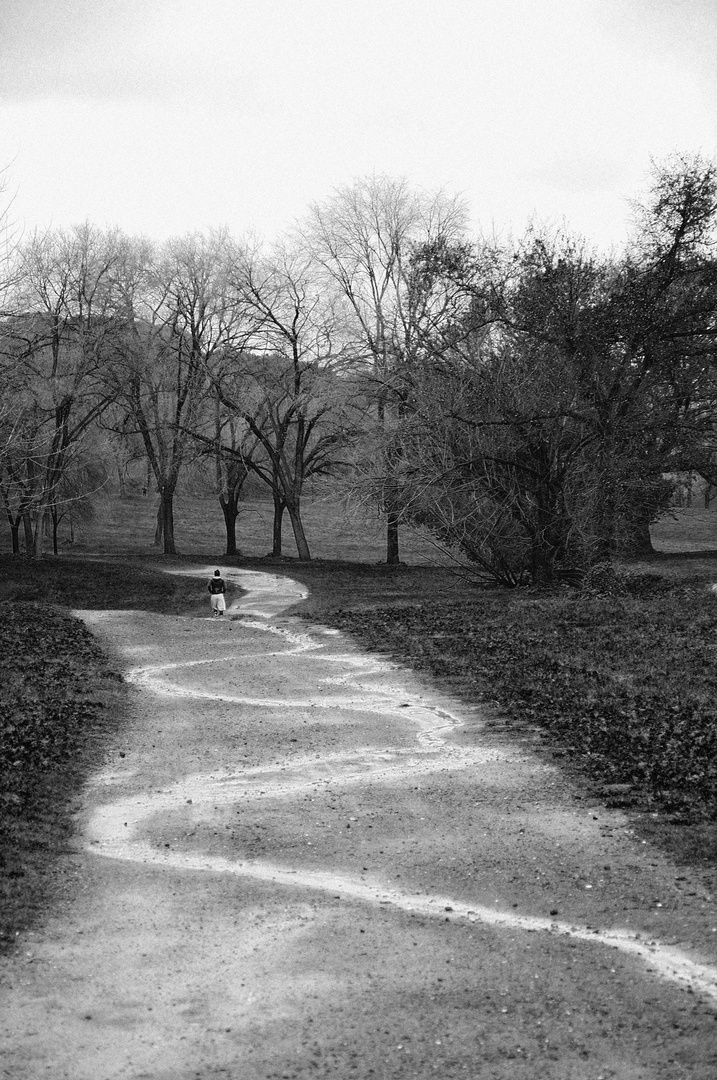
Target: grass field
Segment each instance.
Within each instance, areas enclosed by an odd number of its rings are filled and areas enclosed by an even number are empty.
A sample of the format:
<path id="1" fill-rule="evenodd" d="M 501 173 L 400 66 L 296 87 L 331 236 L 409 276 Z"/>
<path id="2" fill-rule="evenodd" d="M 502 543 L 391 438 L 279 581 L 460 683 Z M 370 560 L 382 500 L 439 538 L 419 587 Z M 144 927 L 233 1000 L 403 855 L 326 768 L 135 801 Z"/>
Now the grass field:
<path id="1" fill-rule="evenodd" d="M 708 550 L 717 551 L 717 506 L 710 511 L 698 508 L 681 509 L 667 514 L 651 528 L 653 545 L 659 553 L 683 553 Z"/>
<path id="2" fill-rule="evenodd" d="M 143 556 L 158 553 L 154 543 L 157 504 L 155 499 L 131 496 L 125 498 L 107 496 L 96 500 L 93 519 L 74 528 L 75 543 L 69 544 L 69 529 L 65 524 L 60 531 L 60 551 L 66 552 Z M 372 563 L 385 560 L 385 524 L 375 515 L 365 511 L 352 514 L 333 503 L 306 501 L 302 516 L 313 559 L 337 559 Z M 174 507 L 176 547 L 181 554 L 203 559 L 218 556 L 225 551 L 226 535 L 220 506 L 216 497 L 194 498 L 178 496 Z M 244 503 L 237 522 L 237 543 L 243 555 L 250 558 L 261 558 L 271 551 L 273 510 L 271 502 L 254 500 Z M 437 562 L 441 555 L 426 538 L 406 528 L 402 533 L 401 559 L 410 564 Z M 282 532 L 283 553 L 286 558 L 296 558 L 297 551 L 289 521 L 286 514 Z M 10 537 L 8 532 L 0 538 L 0 551 L 10 552 Z"/>
<path id="3" fill-rule="evenodd" d="M 287 535 L 286 560 L 265 560 L 271 529 L 271 507 L 250 503 L 239 522 L 242 559 L 226 560 L 222 518 L 213 499 L 177 502 L 177 557 L 160 556 L 153 545 L 154 509 L 149 499 L 107 500 L 73 546 L 63 545 L 61 557 L 32 562 L 0 555 L 0 650 L 0 947 L 11 945 L 17 933 L 75 885 L 60 875 L 57 855 L 67 847 L 74 807 L 84 778 L 101 762 L 106 741 L 121 723 L 125 687 L 70 608 L 133 608 L 188 615 L 204 612 L 207 598 L 194 580 L 162 572 L 198 560 L 268 568 L 303 581 L 311 593 L 296 613 L 348 630 L 362 643 L 429 673 L 448 691 L 485 704 L 490 721 L 521 735 L 543 733 L 536 751 L 553 756 L 577 781 L 632 814 L 636 827 L 682 859 L 717 873 L 717 710 L 714 673 L 717 656 L 717 600 L 706 587 L 717 580 L 717 511 L 686 510 L 662 520 L 654 530 L 655 556 L 620 567 L 623 587 L 616 595 L 593 595 L 574 590 L 502 590 L 472 587 L 437 562 L 434 548 L 417 534 L 404 536 L 403 566 L 385 566 L 382 523 L 372 519 L 354 520 L 326 502 L 306 506 L 307 533 L 317 561 L 301 564 Z"/>
<path id="4" fill-rule="evenodd" d="M 92 519 L 74 526 L 74 542 L 70 543 L 69 523 L 65 520 L 60 527 L 60 553 L 150 556 L 159 553 L 154 544 L 157 503 L 152 497 L 107 495 L 95 499 Z M 371 564 L 385 561 L 385 525 L 378 516 L 360 508 L 350 511 L 330 501 L 309 499 L 305 503 L 302 514 L 313 560 L 336 560 Z M 175 534 L 177 549 L 183 555 L 205 559 L 219 556 L 225 551 L 225 529 L 218 500 L 214 497 L 199 498 L 179 495 L 175 501 Z M 717 550 L 717 508 L 710 511 L 694 508 L 667 513 L 652 529 L 653 546 L 659 554 L 681 554 Z M 237 522 L 237 541 L 242 555 L 248 558 L 263 558 L 271 549 L 273 509 L 270 502 L 255 499 L 244 503 Z M 446 563 L 446 559 L 425 534 L 405 527 L 401 531 L 401 560 L 409 565 L 433 565 Z M 296 559 L 296 546 L 286 514 L 282 533 L 283 556 Z M 0 554 L 11 552 L 9 529 L 0 530 Z"/>

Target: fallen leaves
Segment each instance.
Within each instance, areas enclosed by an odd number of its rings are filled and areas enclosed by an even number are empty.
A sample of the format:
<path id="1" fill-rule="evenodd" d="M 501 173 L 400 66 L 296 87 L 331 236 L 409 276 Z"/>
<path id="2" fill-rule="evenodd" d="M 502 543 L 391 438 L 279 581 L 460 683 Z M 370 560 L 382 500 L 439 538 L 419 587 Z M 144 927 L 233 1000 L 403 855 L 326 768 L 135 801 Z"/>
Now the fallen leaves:
<path id="1" fill-rule="evenodd" d="M 646 792 L 666 809 L 717 817 L 717 700 L 714 693 L 714 661 L 717 614 L 714 601 L 699 582 L 670 583 L 656 575 L 641 575 L 628 582 L 624 596 L 560 595 L 468 598 L 461 601 L 434 601 L 377 610 L 324 612 L 321 620 L 351 631 L 365 644 L 445 678 L 464 696 L 490 700 L 518 719 L 549 729 L 563 745 L 555 754 L 568 754 L 603 784 L 603 791 L 616 805 L 631 799 L 634 793 Z"/>
<path id="2" fill-rule="evenodd" d="M 106 723 L 104 700 L 107 692 L 117 692 L 118 678 L 95 641 L 79 620 L 39 603 L 0 603 L 0 862 L 0 946 L 14 941 L 17 929 L 29 924 L 44 900 L 56 854 L 66 848 L 71 826 L 72 801 L 86 774 L 100 752 Z"/>

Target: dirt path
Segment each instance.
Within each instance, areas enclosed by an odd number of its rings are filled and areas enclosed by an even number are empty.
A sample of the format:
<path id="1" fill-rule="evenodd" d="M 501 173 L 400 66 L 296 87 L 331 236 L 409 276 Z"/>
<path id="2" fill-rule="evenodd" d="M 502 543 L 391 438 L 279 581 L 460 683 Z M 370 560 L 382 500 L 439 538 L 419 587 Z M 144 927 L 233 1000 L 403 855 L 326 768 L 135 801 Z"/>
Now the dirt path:
<path id="1" fill-rule="evenodd" d="M 86 623 L 123 656 L 135 691 L 131 722 L 104 770 L 86 791 L 77 853 L 67 863 L 81 884 L 76 902 L 28 939 L 2 970 L 0 1076 L 20 1080 L 183 1080 L 291 1078 L 514 1078 L 714 1080 L 717 1070 L 717 913 L 700 884 L 632 835 L 622 814 L 580 801 L 578 793 L 524 745 L 486 733 L 479 711 L 441 696 L 409 672 L 363 653 L 341 634 L 281 616 L 302 589 L 284 577 L 227 570 L 249 592 L 224 620 L 173 618 L 135 612 L 84 612 Z"/>

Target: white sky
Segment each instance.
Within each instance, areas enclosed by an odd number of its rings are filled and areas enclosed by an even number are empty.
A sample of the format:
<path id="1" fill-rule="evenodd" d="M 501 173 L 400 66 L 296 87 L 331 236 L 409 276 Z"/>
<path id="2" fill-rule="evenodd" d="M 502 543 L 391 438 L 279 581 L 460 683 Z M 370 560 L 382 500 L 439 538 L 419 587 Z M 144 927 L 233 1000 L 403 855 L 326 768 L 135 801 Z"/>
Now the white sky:
<path id="1" fill-rule="evenodd" d="M 270 238 L 343 183 L 373 172 L 406 177 L 417 186 L 465 195 L 476 228 L 522 231 L 530 218 L 567 224 L 603 246 L 623 241 L 631 198 L 640 192 L 651 161 L 674 151 L 717 153 L 717 2 L 713 0 L 0 0 L 0 165 L 7 164 L 13 216 L 25 230 L 88 220 L 159 238 L 226 224 L 237 236 L 251 229 Z"/>

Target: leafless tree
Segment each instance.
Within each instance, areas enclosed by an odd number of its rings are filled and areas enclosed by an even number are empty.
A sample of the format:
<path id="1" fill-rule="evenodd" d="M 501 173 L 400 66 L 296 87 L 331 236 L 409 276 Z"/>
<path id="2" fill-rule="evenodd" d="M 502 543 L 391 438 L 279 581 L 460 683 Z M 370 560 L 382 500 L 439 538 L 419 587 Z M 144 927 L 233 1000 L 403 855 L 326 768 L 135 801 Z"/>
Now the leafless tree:
<path id="1" fill-rule="evenodd" d="M 670 498 L 670 484 L 664 474 L 709 470 L 708 459 L 714 450 L 716 392 L 715 361 L 717 274 L 714 227 L 717 216 L 717 177 L 710 163 L 680 161 L 657 173 L 637 238 L 621 258 L 601 259 L 572 237 L 533 232 L 508 256 L 512 268 L 489 292 L 490 328 L 484 337 L 472 335 L 473 309 L 426 343 L 413 380 L 411 406 L 398 430 L 402 441 L 401 466 L 395 473 L 404 514 L 433 528 L 440 537 L 510 583 L 528 565 L 535 579 L 550 578 L 555 568 L 576 565 L 586 568 L 634 545 Z M 461 276 L 472 265 L 444 250 L 438 261 L 438 273 Z"/>
<path id="2" fill-rule="evenodd" d="M 444 194 L 430 195 L 411 189 L 406 181 L 376 175 L 340 189 L 322 205 L 313 205 L 301 234 L 308 251 L 320 267 L 327 287 L 331 287 L 342 300 L 345 341 L 353 350 L 356 372 L 362 372 L 371 390 L 378 425 L 390 432 L 394 415 L 402 410 L 404 372 L 411 366 L 422 318 L 429 316 L 428 309 L 420 310 L 413 301 L 417 294 L 409 288 L 410 258 L 415 245 L 454 241 L 463 233 L 465 210 L 459 200 L 447 198 Z M 387 522 L 387 563 L 399 562 L 399 508 L 393 490 L 394 459 L 399 447 L 384 433 L 380 489 Z"/>
<path id="3" fill-rule="evenodd" d="M 287 510 L 300 559 L 310 560 L 310 551 L 301 516 L 301 500 L 307 478 L 324 474 L 337 467 L 341 451 L 355 436 L 348 395 L 352 383 L 341 374 L 343 351 L 336 343 L 335 311 L 321 290 L 312 260 L 293 245 L 279 244 L 268 254 L 258 247 L 247 247 L 235 261 L 232 279 L 243 328 L 249 328 L 229 367 L 225 367 L 216 384 L 221 403 L 236 416 L 242 418 L 256 442 L 257 452 L 252 455 L 251 468 L 271 489 L 274 503 L 273 555 L 281 554 L 282 513 Z"/>
<path id="4" fill-rule="evenodd" d="M 5 493 L 14 492 L 14 515 L 23 517 L 27 549 L 34 555 L 40 555 L 47 525 L 60 492 L 63 475 L 77 456 L 83 438 L 111 402 L 112 392 L 105 376 L 119 326 L 111 284 L 118 253 L 117 236 L 86 225 L 34 235 L 19 251 L 20 275 L 15 292 L 15 311 L 2 325 L 2 347 L 6 363 L 14 366 L 22 411 L 14 427 L 12 462 L 6 462 Z"/>
<path id="5" fill-rule="evenodd" d="M 201 427 L 209 384 L 208 369 L 213 357 L 231 345 L 234 331 L 234 307 L 228 294 L 227 277 L 229 241 L 223 232 L 206 235 L 194 234 L 167 243 L 159 251 L 144 243 L 129 244 L 117 281 L 125 314 L 125 331 L 115 371 L 123 414 L 115 419 L 115 426 L 126 433 L 135 432 L 141 436 L 159 494 L 155 543 L 162 543 L 165 555 L 175 553 L 173 502 L 182 470 L 196 452 L 195 432 Z"/>

